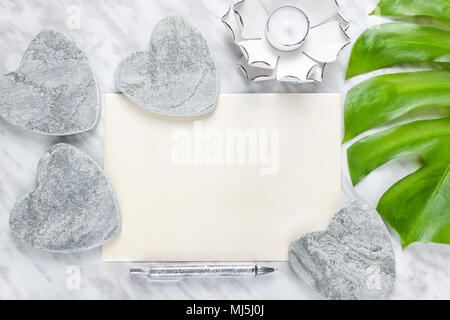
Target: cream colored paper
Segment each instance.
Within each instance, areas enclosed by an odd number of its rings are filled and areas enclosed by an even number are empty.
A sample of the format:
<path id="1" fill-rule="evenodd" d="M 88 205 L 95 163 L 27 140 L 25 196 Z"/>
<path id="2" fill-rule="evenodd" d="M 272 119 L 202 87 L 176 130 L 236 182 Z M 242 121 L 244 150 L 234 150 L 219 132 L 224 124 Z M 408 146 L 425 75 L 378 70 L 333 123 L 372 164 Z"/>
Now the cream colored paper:
<path id="1" fill-rule="evenodd" d="M 170 119 L 155 115 L 137 106 L 122 95 L 109 93 L 105 98 L 105 170 L 116 192 L 121 207 L 122 227 L 121 235 L 103 247 L 103 259 L 110 261 L 266 261 L 287 260 L 289 244 L 301 234 L 326 228 L 330 218 L 340 205 L 341 168 L 340 161 L 340 96 L 336 94 L 243 94 L 221 95 L 215 114 L 198 119 Z"/>

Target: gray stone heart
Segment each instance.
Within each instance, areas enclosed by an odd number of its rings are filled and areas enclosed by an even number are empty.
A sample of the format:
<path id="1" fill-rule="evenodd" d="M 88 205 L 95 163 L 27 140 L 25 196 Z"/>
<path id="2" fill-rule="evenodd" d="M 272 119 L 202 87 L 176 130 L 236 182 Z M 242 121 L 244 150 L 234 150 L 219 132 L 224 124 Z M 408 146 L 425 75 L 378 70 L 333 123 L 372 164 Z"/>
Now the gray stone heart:
<path id="1" fill-rule="evenodd" d="M 140 106 L 148 110 L 162 115 L 183 117 L 192 116 L 198 116 L 210 113 L 215 109 L 218 98 L 218 74 L 213 57 L 203 36 L 188 22 L 181 17 L 169 17 L 162 20 L 155 28 L 152 34 L 149 51 L 143 51 L 134 53 L 119 64 L 115 74 L 115 81 L 118 88 L 131 100 Z"/>
<path id="2" fill-rule="evenodd" d="M 10 215 L 10 228 L 17 237 L 27 243 L 37 248 L 52 252 L 69 253 L 87 250 L 101 245 L 115 236 L 119 233 L 121 224 L 119 208 L 116 198 L 112 188 L 100 167 L 86 154 L 70 145 L 64 144 L 57 144 L 48 150 L 44 157 L 40 160 L 37 173 L 38 185 L 36 189 L 17 202 Z"/>
<path id="3" fill-rule="evenodd" d="M 66 38 L 62 34 L 48 30 L 42 30 L 31 43 L 24 55 L 20 67 L 15 71 L 0 77 L 0 116 L 10 123 L 23 129 L 42 134 L 60 136 L 76 134 L 90 130 L 95 126 L 100 114 L 100 100 L 99 91 L 87 58 L 74 42 Z"/>
<path id="4" fill-rule="evenodd" d="M 385 225 L 376 211 L 359 202 L 354 202 L 349 207 L 341 209 L 333 218 L 327 231 L 308 233 L 292 243 L 289 252 L 289 257 L 291 266 L 299 277 L 303 279 L 309 286 L 325 297 L 332 299 L 385 299 L 389 297 L 394 288 L 395 280 L 395 258 L 390 238 Z"/>

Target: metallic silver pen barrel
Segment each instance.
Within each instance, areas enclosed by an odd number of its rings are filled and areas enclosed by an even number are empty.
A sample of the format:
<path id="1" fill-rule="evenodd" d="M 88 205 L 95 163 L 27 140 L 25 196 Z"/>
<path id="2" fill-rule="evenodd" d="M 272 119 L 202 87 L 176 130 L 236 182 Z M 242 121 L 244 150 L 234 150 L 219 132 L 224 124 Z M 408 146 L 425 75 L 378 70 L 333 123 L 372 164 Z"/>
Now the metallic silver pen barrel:
<path id="1" fill-rule="evenodd" d="M 270 268 L 259 267 L 255 265 L 238 265 L 240 264 L 232 265 L 191 265 L 165 264 L 163 265 L 160 264 L 156 265 L 148 265 L 150 266 L 132 268 L 129 272 L 133 275 L 138 275 L 146 277 L 150 280 L 180 280 L 194 278 L 228 277 L 253 277 L 262 274 L 275 271 Z"/>

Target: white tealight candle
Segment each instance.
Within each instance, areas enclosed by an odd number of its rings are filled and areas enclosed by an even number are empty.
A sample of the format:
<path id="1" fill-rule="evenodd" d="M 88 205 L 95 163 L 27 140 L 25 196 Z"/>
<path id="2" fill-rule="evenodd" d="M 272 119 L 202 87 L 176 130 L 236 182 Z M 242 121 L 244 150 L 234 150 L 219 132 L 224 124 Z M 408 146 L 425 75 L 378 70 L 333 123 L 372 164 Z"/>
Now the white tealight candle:
<path id="1" fill-rule="evenodd" d="M 269 43 L 277 49 L 284 51 L 291 51 L 300 47 L 308 35 L 310 23 L 307 16 L 302 10 L 294 6 L 281 6 L 273 11 L 269 17 L 267 22 L 266 35 Z"/>

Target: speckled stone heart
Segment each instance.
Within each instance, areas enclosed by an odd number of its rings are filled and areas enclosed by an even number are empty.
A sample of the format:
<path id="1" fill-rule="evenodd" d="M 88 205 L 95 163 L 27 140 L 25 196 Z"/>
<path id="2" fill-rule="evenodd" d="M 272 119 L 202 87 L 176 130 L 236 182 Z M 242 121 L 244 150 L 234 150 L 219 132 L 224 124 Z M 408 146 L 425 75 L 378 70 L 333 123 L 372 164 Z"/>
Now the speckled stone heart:
<path id="1" fill-rule="evenodd" d="M 0 77 L 0 116 L 10 123 L 26 130 L 41 134 L 59 136 L 70 135 L 88 131 L 94 127 L 99 117 L 100 111 L 100 102 L 99 91 L 92 71 L 86 57 L 76 44 L 59 33 L 43 29 L 31 43 L 24 55 L 20 67 L 15 71 Z"/>
<path id="2" fill-rule="evenodd" d="M 214 111 L 218 98 L 218 74 L 213 57 L 203 36 L 188 22 L 181 17 L 169 17 L 162 20 L 155 28 L 152 34 L 149 51 L 143 51 L 134 53 L 119 64 L 115 74 L 115 81 L 118 88 L 131 100 L 140 106 L 148 110 L 162 115 L 184 117 L 205 115 Z"/>
<path id="3" fill-rule="evenodd" d="M 100 167 L 86 154 L 70 145 L 64 144 L 57 144 L 48 150 L 44 157 L 39 162 L 37 175 L 38 185 L 36 189 L 17 202 L 10 215 L 10 228 L 15 235 L 26 243 L 37 248 L 52 252 L 69 253 L 87 250 L 101 245 L 115 236 L 120 232 L 121 223 L 119 208 L 112 188 Z"/>
<path id="4" fill-rule="evenodd" d="M 395 258 L 389 235 L 382 220 L 376 211 L 359 202 L 354 202 L 348 207 L 342 209 L 335 215 L 326 231 L 309 233 L 301 237 L 292 243 L 289 252 L 290 263 L 296 274 L 321 295 L 330 299 L 349 300 L 384 299 L 389 298 L 394 288 L 395 280 Z"/>

